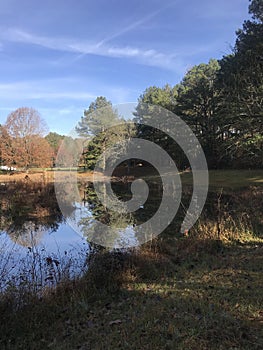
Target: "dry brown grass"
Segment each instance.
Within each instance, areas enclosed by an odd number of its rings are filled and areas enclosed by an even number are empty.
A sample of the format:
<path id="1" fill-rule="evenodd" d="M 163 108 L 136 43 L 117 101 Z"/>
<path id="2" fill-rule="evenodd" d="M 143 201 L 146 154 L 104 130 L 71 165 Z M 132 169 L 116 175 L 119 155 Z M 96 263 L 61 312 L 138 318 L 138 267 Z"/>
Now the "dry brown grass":
<path id="1" fill-rule="evenodd" d="M 31 182 L 41 183 L 41 182 L 45 183 L 54 182 L 55 178 L 55 174 L 56 174 L 56 181 L 61 179 L 62 181 L 69 177 L 72 172 L 68 171 L 59 171 L 55 173 L 56 172 L 54 171 L 24 171 L 26 172 L 8 173 L 4 174 L 0 174 L 0 182 L 3 183 L 16 182 L 20 182 L 22 181 L 30 183 Z M 77 176 L 78 180 L 84 180 L 91 181 L 93 177 L 93 173 L 91 172 L 87 172 L 85 173 L 77 173 Z M 101 174 L 97 174 L 98 177 Z"/>

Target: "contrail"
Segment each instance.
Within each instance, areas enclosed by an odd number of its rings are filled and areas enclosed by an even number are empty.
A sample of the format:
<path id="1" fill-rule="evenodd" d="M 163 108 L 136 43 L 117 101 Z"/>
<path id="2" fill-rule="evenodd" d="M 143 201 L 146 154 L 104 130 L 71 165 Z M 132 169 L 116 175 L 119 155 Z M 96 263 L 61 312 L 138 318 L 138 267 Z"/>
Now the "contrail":
<path id="1" fill-rule="evenodd" d="M 97 43 L 97 45 L 98 47 L 116 38 L 121 36 L 126 33 L 136 28 L 145 23 L 151 19 L 157 16 L 158 14 L 166 9 L 175 3 L 176 2 L 170 2 L 170 3 L 154 11 L 142 18 L 132 23 L 126 27 L 113 34 L 109 36 Z"/>

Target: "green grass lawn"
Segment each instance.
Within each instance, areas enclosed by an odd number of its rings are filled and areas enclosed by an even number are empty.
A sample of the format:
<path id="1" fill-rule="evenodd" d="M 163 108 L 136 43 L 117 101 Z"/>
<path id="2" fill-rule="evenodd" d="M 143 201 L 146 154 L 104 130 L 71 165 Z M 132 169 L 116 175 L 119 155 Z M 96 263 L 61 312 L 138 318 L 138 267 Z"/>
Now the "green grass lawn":
<path id="1" fill-rule="evenodd" d="M 219 188 L 240 188 L 250 186 L 263 186 L 263 170 L 209 170 L 209 184 L 212 189 L 214 187 Z M 181 175 L 183 184 L 192 184 L 192 173 L 183 173 Z"/>
<path id="2" fill-rule="evenodd" d="M 216 188 L 233 188 L 233 189 L 246 187 L 251 186 L 263 186 L 263 169 L 247 170 L 242 169 L 240 170 L 209 170 L 209 184 L 211 189 Z M 182 184 L 185 185 L 192 185 L 193 181 L 192 172 L 182 172 L 180 173 Z M 154 180 L 158 175 L 154 174 L 154 175 L 149 174 L 149 171 L 142 171 L 145 169 L 140 169 L 141 173 L 135 175 L 140 176 L 146 179 Z M 167 175 L 172 175 L 169 173 L 169 169 L 167 169 Z"/>

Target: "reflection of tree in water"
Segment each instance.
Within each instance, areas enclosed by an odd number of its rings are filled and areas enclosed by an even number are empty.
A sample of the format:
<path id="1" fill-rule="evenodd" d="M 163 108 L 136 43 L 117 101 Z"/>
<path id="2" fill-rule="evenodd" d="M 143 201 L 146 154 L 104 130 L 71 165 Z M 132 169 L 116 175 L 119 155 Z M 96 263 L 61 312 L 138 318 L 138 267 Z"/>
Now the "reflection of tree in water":
<path id="1" fill-rule="evenodd" d="M 61 182 L 56 183 L 56 195 L 58 196 L 59 200 L 59 206 L 63 213 L 65 219 L 66 218 L 73 217 L 74 215 L 75 205 L 77 201 L 78 203 L 80 199 L 78 194 L 79 192 L 79 186 L 77 183 L 73 183 L 69 177 L 69 181 L 68 182 L 66 178 L 60 183 Z M 56 204 L 57 200 L 55 195 Z"/>
<path id="2" fill-rule="evenodd" d="M 96 242 L 96 237 L 102 237 L 100 244 L 121 246 L 125 244 L 125 239 L 130 242 L 131 238 L 135 244 L 144 236 L 146 241 L 151 238 L 151 232 L 154 232 L 155 227 L 145 226 L 141 229 L 140 225 L 148 221 L 157 211 L 162 200 L 163 188 L 161 179 L 155 176 L 147 181 L 149 188 L 149 194 L 145 203 L 135 212 L 127 214 L 122 213 L 117 207 L 111 210 L 104 206 L 99 200 L 92 183 L 84 184 L 61 183 L 56 190 L 61 192 L 65 201 L 59 204 L 63 205 L 64 218 L 57 203 L 56 196 L 53 184 L 33 183 L 10 183 L 5 186 L 5 191 L 0 191 L 0 230 L 7 232 L 12 240 L 23 246 L 31 246 L 40 242 L 43 234 L 49 230 L 56 231 L 60 223 L 68 217 L 72 218 L 75 212 L 76 204 L 79 199 L 78 194 L 88 210 L 84 210 L 79 225 L 84 235 L 89 241 Z M 235 226 L 236 231 L 244 231 L 244 227 L 257 234 L 262 231 L 263 224 L 262 219 L 262 188 L 241 189 L 235 192 L 229 190 L 222 193 L 218 190 L 209 192 L 206 204 L 199 221 L 202 225 L 218 227 L 218 235 L 223 234 L 226 228 Z M 180 228 L 191 200 L 192 192 L 192 186 L 183 186 L 181 204 L 175 218 L 164 232 L 172 236 L 180 235 Z M 131 182 L 111 182 L 111 188 L 121 202 L 132 199 Z M 101 183 L 99 189 L 106 199 L 110 184 Z M 168 190 L 173 200 L 177 196 L 176 189 L 171 186 Z M 77 192 L 72 186 L 78 186 Z M 166 212 L 173 209 L 168 206 Z M 103 228 L 98 223 L 104 224 Z"/>
<path id="3" fill-rule="evenodd" d="M 102 204 L 99 199 L 92 184 L 91 183 L 86 187 L 85 200 L 88 204 L 89 210 L 89 214 L 82 218 L 79 224 L 81 226 L 84 236 L 86 236 L 89 241 L 97 242 L 100 238 L 100 244 L 107 243 L 106 246 L 126 246 L 128 241 L 133 245 L 138 245 L 139 242 L 149 240 L 152 236 L 152 232 L 154 232 L 154 227 L 147 227 L 143 233 L 139 226 L 149 220 L 155 214 L 159 207 L 161 202 L 163 193 L 161 180 L 155 177 L 155 181 L 151 181 L 148 183 L 149 187 L 149 195 L 144 205 L 141 205 L 139 209 L 134 212 L 126 214 L 121 212 L 117 206 L 112 210 L 109 209 Z M 124 202 L 131 199 L 132 195 L 131 190 L 131 183 L 117 182 L 112 182 L 111 185 L 113 191 L 119 200 Z M 107 188 L 110 184 L 101 183 L 98 190 L 107 198 L 108 191 Z M 170 189 L 171 196 L 177 195 Z M 104 224 L 105 226 L 100 225 L 100 223 Z M 171 209 L 168 207 L 167 211 Z"/>
<path id="4" fill-rule="evenodd" d="M 27 217 L 22 220 L 16 221 L 11 224 L 5 231 L 14 242 L 22 246 L 29 247 L 36 246 L 40 244 L 43 236 L 47 230 L 57 231 L 59 224 L 63 221 L 62 217 L 52 216 L 53 217 L 35 219 L 30 221 Z"/>
<path id="5" fill-rule="evenodd" d="M 28 183 L 22 182 L 20 183 L 10 183 L 6 185 L 6 191 L 0 194 L 0 208 L 1 216 L 0 229 L 8 234 L 12 240 L 21 245 L 30 247 L 34 244 L 39 244 L 45 231 L 50 230 L 55 231 L 58 229 L 59 225 L 64 219 L 58 206 L 54 189 L 54 185 L 51 183 L 47 184 L 39 183 Z M 71 214 L 74 209 L 73 207 L 67 211 Z"/>
<path id="6" fill-rule="evenodd" d="M 88 240 L 96 243 L 99 238 L 101 245 L 114 245 L 118 246 L 121 245 L 120 240 L 126 239 L 121 234 L 128 228 L 134 226 L 134 219 L 132 214 L 124 214 L 118 211 L 117 207 L 111 210 L 104 206 L 100 201 L 96 193 L 92 183 L 88 183 L 85 190 L 83 199 L 88 205 L 90 214 L 87 215 L 80 220 L 79 224 L 84 235 Z M 119 191 L 115 194 L 124 201 L 130 198 L 130 194 L 128 190 L 128 184 L 118 185 L 115 186 L 115 191 L 117 186 Z M 99 186 L 99 191 L 107 197 L 107 188 L 110 184 L 101 183 Z M 101 224 L 105 225 L 102 232 L 102 228 Z"/>
<path id="7" fill-rule="evenodd" d="M 135 242 L 150 240 L 155 227 L 145 226 L 143 228 L 139 226 L 148 221 L 157 211 L 162 200 L 163 190 L 161 179 L 155 178 L 148 183 L 149 187 L 149 195 L 147 200 L 143 206 L 134 212 L 129 214 L 122 214 L 117 207 L 114 211 L 104 207 L 99 200 L 92 184 L 88 184 L 84 196 L 90 212 L 82 218 L 80 222 L 84 236 L 91 241 L 96 242 L 96 237 L 103 235 L 103 239 L 108 243 L 104 245 L 119 246 L 118 241 L 128 239 L 132 235 Z M 262 189 L 258 188 L 256 189 L 241 189 L 237 191 L 226 190 L 222 193 L 220 189 L 216 189 L 208 194 L 207 201 L 199 220 L 191 231 L 197 234 L 203 233 L 199 229 L 204 225 L 212 230 L 218 230 L 218 235 L 222 234 L 227 236 L 227 231 L 237 234 L 247 231 L 258 234 L 263 227 L 262 216 Z M 191 200 L 193 189 L 191 185 L 183 187 L 181 202 L 176 216 L 163 233 L 173 237 L 181 237 L 180 229 Z M 111 184 L 113 190 L 119 199 L 123 201 L 127 201 L 131 198 L 130 183 L 116 182 Z M 172 200 L 177 197 L 176 188 L 171 186 L 168 190 L 171 195 Z M 107 185 L 101 184 L 101 191 L 107 195 Z M 168 205 L 166 211 L 173 210 Z M 97 223 L 100 222 L 106 226 L 102 227 Z"/>

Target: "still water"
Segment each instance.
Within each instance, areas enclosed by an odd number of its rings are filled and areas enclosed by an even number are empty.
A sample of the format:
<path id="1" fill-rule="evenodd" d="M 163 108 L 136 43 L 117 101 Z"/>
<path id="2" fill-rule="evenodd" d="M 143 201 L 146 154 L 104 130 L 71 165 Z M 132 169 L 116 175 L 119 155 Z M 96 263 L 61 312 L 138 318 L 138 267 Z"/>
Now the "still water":
<path id="1" fill-rule="evenodd" d="M 20 226 L 18 231 L 0 231 L 0 291 L 11 285 L 16 285 L 27 284 L 33 282 L 40 288 L 46 285 L 52 286 L 65 279 L 80 276 L 87 270 L 87 255 L 90 250 L 90 246 L 86 239 L 75 232 L 69 223 L 77 218 L 78 210 L 75 211 L 72 218 L 58 222 L 53 228 L 48 225 L 39 224 L 35 221 L 24 221 L 22 231 Z"/>
<path id="2" fill-rule="evenodd" d="M 55 285 L 60 281 L 66 278 L 71 278 L 82 275 L 87 269 L 87 258 L 92 248 L 90 242 L 94 242 L 94 237 L 99 234 L 98 227 L 102 224 L 109 228 L 103 232 L 108 242 L 112 240 L 114 247 L 138 245 L 138 238 L 139 232 L 137 228 L 138 223 L 145 221 L 155 207 L 160 204 L 156 194 L 153 202 L 148 201 L 145 205 L 140 207 L 136 215 L 124 215 L 116 210 L 109 210 L 101 204 L 92 183 L 78 184 L 78 198 L 74 197 L 70 187 L 64 184 L 62 188 L 64 194 L 63 213 L 58 205 L 55 190 L 53 184 L 38 184 L 8 183 L 0 189 L 1 216 L 0 227 L 0 291 L 12 285 L 33 284 L 40 288 L 47 285 Z M 121 200 L 127 201 L 131 196 L 130 184 L 115 184 L 115 190 Z"/>

